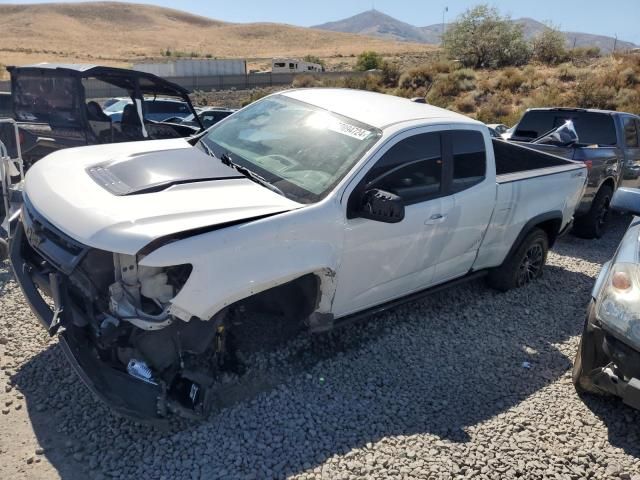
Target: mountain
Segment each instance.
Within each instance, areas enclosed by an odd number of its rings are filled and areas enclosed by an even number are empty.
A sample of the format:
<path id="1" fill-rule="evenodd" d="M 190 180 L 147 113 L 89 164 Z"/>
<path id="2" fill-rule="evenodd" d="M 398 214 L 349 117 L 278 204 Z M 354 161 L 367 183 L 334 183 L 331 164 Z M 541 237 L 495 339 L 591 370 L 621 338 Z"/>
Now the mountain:
<path id="1" fill-rule="evenodd" d="M 7 65 L 46 61 L 51 62 L 78 61 L 118 65 L 161 56 L 167 49 L 175 53 L 196 53 L 202 56 L 257 59 L 267 59 L 277 56 L 290 56 L 299 57 L 310 54 L 319 56 L 354 55 L 368 49 L 390 54 L 424 51 L 424 44 L 400 42 L 392 40 L 271 23 L 236 24 L 211 19 L 176 10 L 147 5 L 115 2 L 84 2 L 86 3 L 0 4 L 0 63 Z"/>
<path id="2" fill-rule="evenodd" d="M 313 28 L 338 32 L 345 32 L 391 39 L 401 41 L 407 41 L 434 44 L 440 44 L 443 27 L 441 23 L 423 27 L 419 27 L 403 22 L 376 10 L 370 10 L 342 20 L 318 25 Z M 563 32 L 567 40 L 568 45 L 577 47 L 596 46 L 606 53 L 612 51 L 615 39 L 611 37 L 579 32 Z M 522 25 L 526 38 L 531 39 L 541 32 L 546 28 L 544 24 L 530 18 L 520 18 L 512 21 Z M 633 43 L 617 40 L 616 49 L 629 49 L 637 47 Z"/>
<path id="3" fill-rule="evenodd" d="M 312 27 L 312 28 L 336 32 L 342 32 L 373 36 L 395 40 L 435 44 L 440 42 L 440 35 L 398 20 L 377 10 L 370 10 L 348 18 L 334 22 L 330 22 Z"/>

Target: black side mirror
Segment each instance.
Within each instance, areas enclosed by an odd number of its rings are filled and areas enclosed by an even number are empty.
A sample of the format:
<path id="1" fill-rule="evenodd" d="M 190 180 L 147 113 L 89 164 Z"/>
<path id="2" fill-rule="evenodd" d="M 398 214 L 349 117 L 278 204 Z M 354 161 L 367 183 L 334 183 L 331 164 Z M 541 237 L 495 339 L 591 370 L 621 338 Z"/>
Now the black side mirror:
<path id="1" fill-rule="evenodd" d="M 618 189 L 613 196 L 610 205 L 610 209 L 623 213 L 629 213 L 636 216 L 640 216 L 640 189 L 623 187 Z"/>
<path id="2" fill-rule="evenodd" d="M 358 215 L 359 217 L 386 223 L 397 223 L 403 221 L 405 214 L 405 209 L 404 202 L 401 197 L 392 193 L 377 189 L 372 189 L 366 191 L 362 197 Z"/>

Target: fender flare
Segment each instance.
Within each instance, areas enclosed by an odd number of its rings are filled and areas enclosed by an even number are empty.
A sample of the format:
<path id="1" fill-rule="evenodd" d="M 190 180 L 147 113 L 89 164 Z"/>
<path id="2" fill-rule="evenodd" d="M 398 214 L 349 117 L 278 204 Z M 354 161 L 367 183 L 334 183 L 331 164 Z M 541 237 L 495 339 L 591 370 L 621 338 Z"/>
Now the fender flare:
<path id="1" fill-rule="evenodd" d="M 551 211 L 536 216 L 529 220 L 523 227 L 516 238 L 504 260 L 505 261 L 511 257 L 515 251 L 521 244 L 524 239 L 534 228 L 543 223 L 550 221 L 560 221 L 560 228 L 562 225 L 563 215 L 561 211 Z M 552 239 L 550 238 L 549 246 L 551 247 L 553 243 Z"/>

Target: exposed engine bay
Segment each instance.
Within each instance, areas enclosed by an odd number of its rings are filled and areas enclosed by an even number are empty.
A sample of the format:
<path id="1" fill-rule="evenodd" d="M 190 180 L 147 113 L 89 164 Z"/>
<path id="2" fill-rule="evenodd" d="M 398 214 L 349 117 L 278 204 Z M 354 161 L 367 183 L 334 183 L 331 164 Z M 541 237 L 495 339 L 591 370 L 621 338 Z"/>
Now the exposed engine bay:
<path id="1" fill-rule="evenodd" d="M 165 417 L 174 411 L 192 417 L 204 416 L 209 411 L 212 395 L 211 388 L 225 361 L 225 311 L 206 321 L 194 317 L 185 321 L 173 315 L 171 301 L 185 284 L 192 270 L 191 264 L 163 268 L 139 266 L 136 256 L 110 253 L 79 245 L 39 218 L 27 207 L 12 246 L 12 258 L 15 263 L 21 255 L 25 271 L 33 281 L 34 292 L 27 292 L 30 283 L 21 283 L 26 295 L 38 295 L 40 301 L 33 302 L 41 318 L 52 319 L 46 326 L 52 335 L 60 331 L 65 350 L 72 355 L 80 368 L 76 370 L 92 390 L 112 403 L 120 404 L 122 413 L 138 418 Z M 49 312 L 40 311 L 45 305 Z M 53 301 L 46 302 L 42 296 Z"/>

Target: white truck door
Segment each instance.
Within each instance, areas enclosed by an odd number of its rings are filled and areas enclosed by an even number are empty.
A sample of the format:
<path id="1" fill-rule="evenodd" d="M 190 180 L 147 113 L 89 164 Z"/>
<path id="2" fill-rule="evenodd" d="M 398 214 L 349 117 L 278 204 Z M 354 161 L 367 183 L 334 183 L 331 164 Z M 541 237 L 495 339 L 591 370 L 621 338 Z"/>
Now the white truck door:
<path id="1" fill-rule="evenodd" d="M 443 134 L 445 157 L 451 158 L 451 177 L 450 188 L 454 204 L 445 224 L 451 233 L 440 253 L 434 279 L 439 283 L 467 274 L 472 267 L 490 220 L 496 200 L 495 163 L 490 139 L 479 130 L 455 128 Z"/>
<path id="2" fill-rule="evenodd" d="M 342 316 L 398 298 L 429 286 L 437 258 L 446 241 L 447 232 L 444 226 L 453 206 L 453 198 L 444 196 L 442 146 L 442 135 L 438 132 L 404 134 L 377 160 L 356 187 L 346 197 L 348 201 L 346 226 L 344 250 L 338 273 L 338 283 L 332 311 L 337 316 Z M 374 188 L 390 192 L 402 197 L 405 203 L 405 218 L 399 223 L 386 223 L 357 217 L 357 208 L 364 192 Z"/>

